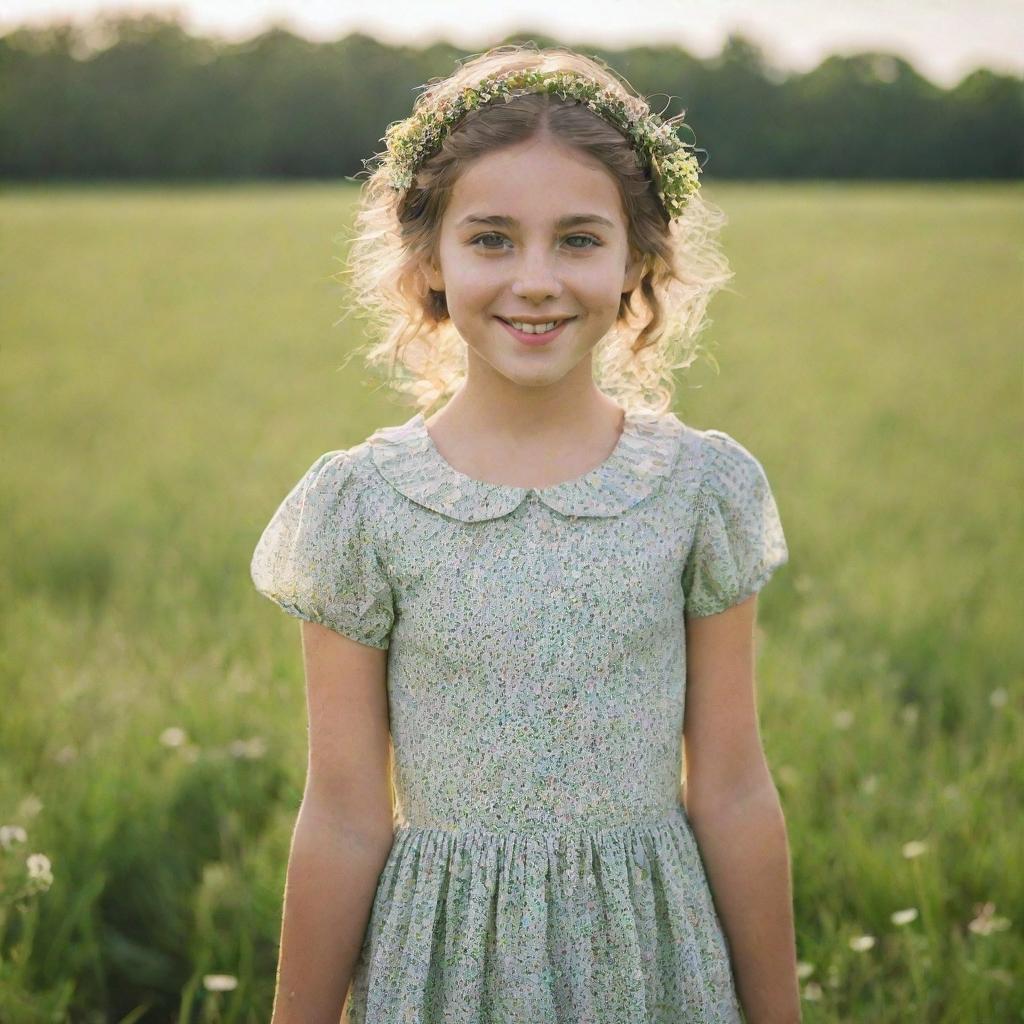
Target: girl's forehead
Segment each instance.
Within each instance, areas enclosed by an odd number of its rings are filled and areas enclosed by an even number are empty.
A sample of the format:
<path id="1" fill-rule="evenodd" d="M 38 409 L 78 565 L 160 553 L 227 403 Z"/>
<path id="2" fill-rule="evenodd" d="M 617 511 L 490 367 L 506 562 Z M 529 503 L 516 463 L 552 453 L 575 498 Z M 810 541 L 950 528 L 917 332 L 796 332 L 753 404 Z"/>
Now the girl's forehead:
<path id="1" fill-rule="evenodd" d="M 461 186 L 464 192 L 476 187 L 514 186 L 519 175 L 561 181 L 569 179 L 576 188 L 582 182 L 592 182 L 598 189 L 603 183 L 612 184 L 610 172 L 597 159 L 581 150 L 545 140 L 509 146 L 477 156 L 466 163 L 456 178 L 456 191 Z"/>
<path id="2" fill-rule="evenodd" d="M 537 154 L 517 155 L 506 162 L 494 159 L 498 154 L 489 154 L 472 162 L 456 179 L 446 211 L 446 221 L 457 226 L 473 226 L 471 218 L 503 218 L 506 227 L 540 224 L 565 227 L 571 218 L 593 218 L 596 226 L 621 224 L 622 218 L 620 193 L 608 169 L 560 155 L 552 156 Z"/>

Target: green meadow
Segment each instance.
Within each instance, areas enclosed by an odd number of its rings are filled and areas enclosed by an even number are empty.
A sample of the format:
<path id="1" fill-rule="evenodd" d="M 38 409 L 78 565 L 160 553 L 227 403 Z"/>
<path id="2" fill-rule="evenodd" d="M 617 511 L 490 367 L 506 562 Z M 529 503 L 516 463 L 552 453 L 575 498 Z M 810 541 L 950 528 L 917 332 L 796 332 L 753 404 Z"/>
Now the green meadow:
<path id="1" fill-rule="evenodd" d="M 362 322 L 344 315 L 341 263 L 356 192 L 352 183 L 205 187 L 7 186 L 0 194 L 0 367 L 2 448 L 0 560 L 0 1019 L 8 1024 L 269 1020 L 286 860 L 306 767 L 304 695 L 298 624 L 253 590 L 248 575 L 250 553 L 277 503 L 316 456 L 413 414 L 347 354 L 364 339 Z M 791 557 L 760 597 L 757 676 L 762 735 L 788 821 L 805 1022 L 979 1022 L 1024 1020 L 1022 497 L 1021 295 L 1024 266 L 1024 188 L 1012 185 L 709 184 L 706 192 L 730 217 L 722 237 L 736 277 L 713 301 L 703 341 L 714 354 L 680 376 L 675 411 L 687 423 L 726 430 L 758 455 L 774 485 Z"/>

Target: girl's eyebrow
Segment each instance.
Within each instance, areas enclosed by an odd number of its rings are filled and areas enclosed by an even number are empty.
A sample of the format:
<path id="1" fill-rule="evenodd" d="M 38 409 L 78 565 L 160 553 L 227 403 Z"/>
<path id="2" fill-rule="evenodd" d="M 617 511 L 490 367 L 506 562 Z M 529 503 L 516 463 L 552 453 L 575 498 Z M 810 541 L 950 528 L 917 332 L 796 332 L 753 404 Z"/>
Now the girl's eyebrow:
<path id="1" fill-rule="evenodd" d="M 493 226 L 510 227 L 518 226 L 518 220 L 502 215 L 493 215 L 485 216 L 471 214 L 461 220 L 456 226 L 460 228 L 470 224 L 484 224 Z M 595 214 L 574 214 L 560 218 L 556 223 L 556 228 L 565 228 L 588 223 L 595 223 L 614 228 L 614 223 L 605 217 Z"/>

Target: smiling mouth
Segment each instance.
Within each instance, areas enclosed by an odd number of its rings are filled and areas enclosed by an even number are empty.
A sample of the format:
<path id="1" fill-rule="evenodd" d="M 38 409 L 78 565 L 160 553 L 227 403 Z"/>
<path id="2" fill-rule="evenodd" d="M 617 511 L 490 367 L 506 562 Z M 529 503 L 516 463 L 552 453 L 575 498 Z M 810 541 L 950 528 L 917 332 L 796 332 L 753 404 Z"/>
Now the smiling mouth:
<path id="1" fill-rule="evenodd" d="M 548 323 L 554 323 L 556 328 L 557 327 L 566 322 L 576 319 L 576 317 L 568 317 L 542 321 L 538 324 L 529 324 L 529 326 L 539 326 Z M 515 328 L 515 324 L 511 321 L 499 316 L 495 318 Z"/>
<path id="2" fill-rule="evenodd" d="M 495 316 L 501 323 L 508 328 L 509 333 L 521 344 L 533 348 L 542 347 L 552 343 L 561 336 L 568 324 L 577 318 L 574 317 L 566 318 L 558 321 L 547 321 L 547 323 L 555 323 L 554 327 L 541 332 L 534 330 L 525 331 L 518 328 L 504 318 Z"/>

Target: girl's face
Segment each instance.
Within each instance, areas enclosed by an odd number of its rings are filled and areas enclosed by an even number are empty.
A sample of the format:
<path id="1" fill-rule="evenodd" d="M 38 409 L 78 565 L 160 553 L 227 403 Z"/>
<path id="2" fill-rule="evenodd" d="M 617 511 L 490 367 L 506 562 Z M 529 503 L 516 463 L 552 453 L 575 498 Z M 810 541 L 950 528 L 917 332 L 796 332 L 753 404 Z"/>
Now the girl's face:
<path id="1" fill-rule="evenodd" d="M 514 383 L 535 387 L 556 383 L 576 368 L 590 377 L 592 351 L 615 323 L 622 294 L 637 288 L 642 274 L 642 257 L 630 258 L 625 216 L 616 184 L 606 168 L 544 136 L 478 158 L 459 175 L 442 221 L 437 249 L 438 265 L 423 266 L 423 274 L 432 289 L 444 292 L 453 324 L 469 348 L 470 371 L 491 369 Z M 519 318 L 542 322 L 572 318 L 554 338 L 543 344 L 527 344 L 501 322 Z"/>

